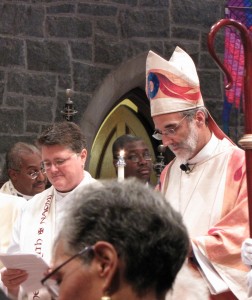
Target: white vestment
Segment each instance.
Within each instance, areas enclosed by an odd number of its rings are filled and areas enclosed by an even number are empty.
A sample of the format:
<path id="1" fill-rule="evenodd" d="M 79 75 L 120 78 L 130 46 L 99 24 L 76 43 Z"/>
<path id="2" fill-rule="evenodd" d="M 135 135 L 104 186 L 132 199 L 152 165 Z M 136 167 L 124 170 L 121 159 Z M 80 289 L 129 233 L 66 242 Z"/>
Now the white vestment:
<path id="1" fill-rule="evenodd" d="M 49 265 L 50 263 L 53 243 L 59 229 L 64 211 L 64 207 L 67 202 L 71 201 L 71 197 L 76 188 L 72 191 L 68 193 L 58 193 L 52 185 L 51 187 L 40 193 L 34 196 L 31 200 L 27 201 L 20 214 L 20 216 L 15 223 L 12 238 L 12 242 L 8 250 L 8 253 L 34 253 L 42 257 Z M 38 291 L 29 294 L 28 299 L 34 299 L 49 300 L 51 298 L 45 289 L 40 289 L 38 295 Z M 97 181 L 86 171 L 84 171 L 84 178 L 82 181 L 77 187 L 95 182 Z M 20 295 L 18 299 L 23 299 L 24 293 L 20 292 Z"/>
<path id="2" fill-rule="evenodd" d="M 165 168 L 161 175 L 161 191 L 172 206 L 174 208 L 182 214 L 184 222 L 188 230 L 192 243 L 197 249 L 212 266 L 232 292 L 240 300 L 246 299 L 247 292 L 246 281 L 246 277 L 247 267 L 241 262 L 241 246 L 242 242 L 248 235 L 248 208 L 246 180 L 245 157 L 244 151 L 233 145 L 227 139 L 219 140 L 213 134 L 210 142 L 192 159 L 188 161 L 189 165 L 190 171 L 186 173 L 180 169 L 180 163 L 186 163 L 175 159 Z M 221 295 L 224 291 L 215 292 Z"/>
<path id="3" fill-rule="evenodd" d="M 13 184 L 11 180 L 9 179 L 8 181 L 3 184 L 0 190 L 1 193 L 9 194 L 10 195 L 22 197 L 26 199 L 26 200 L 30 200 L 33 196 L 22 194 L 21 192 L 17 191 Z"/>
<path id="4" fill-rule="evenodd" d="M 0 221 L 0 251 L 2 252 L 6 252 L 9 246 L 11 239 L 13 225 L 17 217 L 21 207 L 26 203 L 26 200 L 23 198 L 2 193 L 0 193 L 0 210 L 1 214 Z"/>

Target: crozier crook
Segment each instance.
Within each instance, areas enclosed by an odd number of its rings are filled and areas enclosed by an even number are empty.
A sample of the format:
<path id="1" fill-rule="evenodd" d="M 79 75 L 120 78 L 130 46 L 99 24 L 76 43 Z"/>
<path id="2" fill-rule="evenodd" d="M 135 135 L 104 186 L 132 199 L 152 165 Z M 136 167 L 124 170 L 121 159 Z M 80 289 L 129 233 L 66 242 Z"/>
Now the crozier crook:
<path id="1" fill-rule="evenodd" d="M 247 183 L 248 197 L 249 217 L 249 221 L 250 235 L 252 238 L 252 89 L 250 85 L 252 84 L 252 41 L 248 29 L 241 23 L 232 19 L 222 19 L 216 23 L 212 26 L 208 35 L 208 46 L 209 52 L 212 56 L 218 65 L 226 75 L 228 83 L 226 86 L 226 90 L 232 87 L 232 77 L 227 69 L 220 60 L 217 56 L 214 49 L 214 40 L 215 36 L 219 29 L 225 26 L 233 26 L 239 31 L 241 39 L 244 49 L 244 73 L 243 78 L 244 100 L 245 131 L 244 135 L 238 142 L 241 147 L 244 148 L 246 155 L 246 165 Z"/>

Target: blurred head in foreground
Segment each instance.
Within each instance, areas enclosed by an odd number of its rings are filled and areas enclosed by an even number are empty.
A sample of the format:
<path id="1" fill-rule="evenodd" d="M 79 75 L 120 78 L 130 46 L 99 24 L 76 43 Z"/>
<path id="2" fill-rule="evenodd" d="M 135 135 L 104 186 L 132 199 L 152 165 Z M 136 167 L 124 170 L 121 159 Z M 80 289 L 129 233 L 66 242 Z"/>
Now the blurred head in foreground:
<path id="1" fill-rule="evenodd" d="M 175 278 L 185 259 L 188 249 L 189 240 L 187 232 L 180 215 L 172 209 L 170 205 L 166 202 L 161 194 L 148 188 L 141 182 L 135 179 L 128 179 L 122 182 L 108 181 L 76 189 L 75 198 L 69 205 L 62 229 L 55 243 L 53 258 L 53 270 L 41 281 L 55 297 L 59 295 L 60 299 L 87 299 L 91 300 L 110 299 L 165 299 L 166 292 L 171 288 Z M 54 284 L 49 279 L 54 279 Z"/>

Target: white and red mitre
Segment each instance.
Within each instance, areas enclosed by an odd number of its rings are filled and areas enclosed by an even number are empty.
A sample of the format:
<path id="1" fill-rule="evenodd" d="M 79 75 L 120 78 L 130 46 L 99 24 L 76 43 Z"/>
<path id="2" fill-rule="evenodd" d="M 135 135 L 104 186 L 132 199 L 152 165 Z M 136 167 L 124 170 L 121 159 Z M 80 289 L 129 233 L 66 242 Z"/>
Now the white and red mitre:
<path id="1" fill-rule="evenodd" d="M 150 100 L 151 112 L 151 116 L 154 116 L 162 114 L 183 111 L 197 107 L 204 106 L 204 103 L 201 95 L 198 76 L 193 62 L 190 56 L 180 48 L 177 46 L 169 61 L 167 61 L 155 53 L 150 50 L 147 57 L 146 68 L 146 89 L 147 95 Z"/>
<path id="2" fill-rule="evenodd" d="M 152 117 L 158 115 L 184 111 L 204 106 L 204 102 L 201 93 L 199 80 L 195 65 L 191 57 L 183 50 L 177 46 L 174 51 L 169 61 L 164 59 L 152 51 L 149 51 L 146 63 L 146 94 L 150 101 L 151 115 Z M 229 139 L 221 129 L 217 125 L 209 113 L 208 125 L 210 129 L 218 138 L 222 139 L 225 137 Z"/>

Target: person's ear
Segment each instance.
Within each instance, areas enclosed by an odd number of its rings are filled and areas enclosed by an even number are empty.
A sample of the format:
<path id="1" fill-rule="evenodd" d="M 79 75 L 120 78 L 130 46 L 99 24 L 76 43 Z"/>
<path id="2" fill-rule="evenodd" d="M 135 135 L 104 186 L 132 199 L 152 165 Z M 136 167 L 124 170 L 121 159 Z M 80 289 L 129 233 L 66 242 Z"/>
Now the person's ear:
<path id="1" fill-rule="evenodd" d="M 83 164 L 83 169 L 85 166 L 85 164 L 87 156 L 87 151 L 84 147 L 84 150 L 83 148 L 80 154 L 81 159 Z"/>
<path id="2" fill-rule="evenodd" d="M 196 123 L 199 127 L 205 124 L 205 115 L 203 111 L 197 111 L 195 115 L 195 117 Z"/>
<path id="3" fill-rule="evenodd" d="M 95 255 L 96 262 L 98 263 L 98 275 L 102 280 L 102 284 L 103 294 L 107 294 L 115 290 L 116 288 L 116 274 L 118 269 L 119 263 L 118 255 L 115 249 L 112 244 L 109 243 L 104 241 L 98 241 L 93 247 Z"/>
<path id="4" fill-rule="evenodd" d="M 11 169 L 8 170 L 8 175 L 11 180 L 11 181 L 16 182 L 17 181 L 17 177 L 18 171 Z"/>

